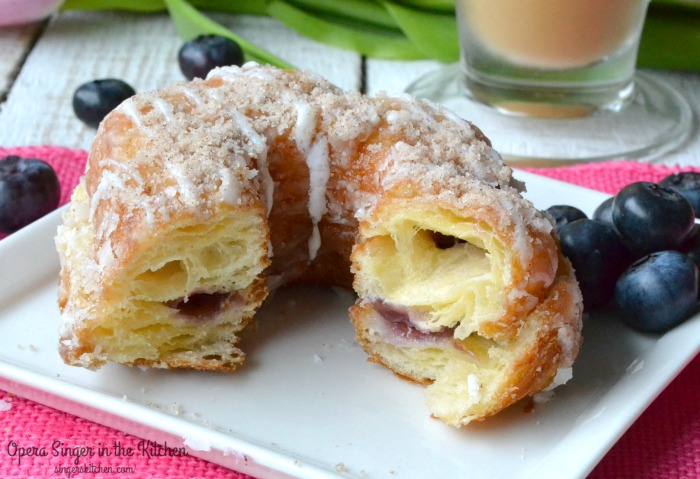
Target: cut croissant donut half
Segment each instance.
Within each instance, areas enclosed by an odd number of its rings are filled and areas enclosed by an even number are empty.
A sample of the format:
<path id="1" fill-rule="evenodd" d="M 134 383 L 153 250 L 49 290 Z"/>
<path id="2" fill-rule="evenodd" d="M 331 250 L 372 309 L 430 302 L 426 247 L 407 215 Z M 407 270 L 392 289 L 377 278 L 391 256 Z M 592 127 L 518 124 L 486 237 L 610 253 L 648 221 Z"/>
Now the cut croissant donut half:
<path id="1" fill-rule="evenodd" d="M 427 401 L 433 414 L 448 424 L 459 426 L 491 415 L 507 405 L 568 378 L 580 345 L 581 296 L 570 265 L 559 253 L 554 236 L 531 226 L 540 214 L 499 208 L 496 197 L 503 195 L 500 191 L 487 201 L 491 194 L 477 187 L 457 193 L 424 193 L 410 198 L 382 197 L 371 215 L 360 226 L 360 242 L 352 255 L 356 289 L 361 297 L 349 311 L 360 342 L 373 361 L 384 365 L 401 376 L 426 385 Z"/>
<path id="2" fill-rule="evenodd" d="M 174 84 L 156 92 L 136 95 L 115 109 L 101 124 L 90 152 L 87 169 L 56 237 L 61 265 L 59 300 L 63 321 L 59 351 L 66 363 L 94 369 L 109 361 L 136 366 L 230 371 L 236 368 L 246 356 L 237 346 L 240 335 L 270 291 L 282 285 L 311 283 L 353 287 L 359 298 L 349 312 L 358 340 L 373 361 L 410 380 L 425 384 L 430 413 L 455 427 L 488 417 L 522 398 L 557 384 L 568 375 L 581 341 L 581 296 L 569 262 L 561 255 L 551 221 L 520 195 L 521 186 L 478 128 L 436 105 L 408 97 L 370 97 L 342 91 L 314 75 L 249 64 L 215 70 L 204 80 Z"/>

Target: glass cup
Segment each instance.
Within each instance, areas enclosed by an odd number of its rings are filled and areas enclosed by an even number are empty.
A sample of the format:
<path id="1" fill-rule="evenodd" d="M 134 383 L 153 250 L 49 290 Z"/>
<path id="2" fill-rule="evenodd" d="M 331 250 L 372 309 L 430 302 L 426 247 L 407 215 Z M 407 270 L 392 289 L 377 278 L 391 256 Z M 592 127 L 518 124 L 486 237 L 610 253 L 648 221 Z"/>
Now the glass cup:
<path id="1" fill-rule="evenodd" d="M 443 103 L 468 120 L 473 121 L 492 141 L 495 148 L 507 159 L 531 163 L 585 161 L 628 158 L 642 160 L 652 159 L 678 146 L 687 138 L 692 120 L 691 109 L 676 91 L 654 77 L 635 72 L 637 53 L 649 0 L 456 0 L 461 54 L 460 63 L 425 76 L 409 87 L 409 93 Z"/>

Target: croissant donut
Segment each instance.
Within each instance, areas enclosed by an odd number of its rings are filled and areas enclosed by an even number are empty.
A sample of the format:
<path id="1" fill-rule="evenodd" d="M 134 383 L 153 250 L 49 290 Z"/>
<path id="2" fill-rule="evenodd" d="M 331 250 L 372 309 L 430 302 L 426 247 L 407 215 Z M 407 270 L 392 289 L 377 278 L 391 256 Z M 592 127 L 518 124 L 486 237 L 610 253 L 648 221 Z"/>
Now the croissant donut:
<path id="1" fill-rule="evenodd" d="M 403 377 L 425 384 L 431 414 L 456 427 L 485 417 L 566 377 L 580 345 L 582 299 L 570 265 L 560 254 L 551 221 L 518 194 L 521 187 L 478 129 L 439 106 L 409 98 L 369 97 L 343 91 L 310 74 L 248 64 L 215 70 L 204 80 L 176 84 L 154 93 L 140 94 L 123 103 L 102 122 L 92 147 L 86 171 L 58 232 L 57 244 L 62 264 L 59 297 L 63 321 L 59 351 L 67 363 L 95 369 L 108 361 L 146 367 L 233 370 L 245 356 L 236 346 L 240 334 L 270 290 L 285 284 L 320 283 L 354 288 L 359 298 L 349 312 L 359 340 L 371 359 Z"/>

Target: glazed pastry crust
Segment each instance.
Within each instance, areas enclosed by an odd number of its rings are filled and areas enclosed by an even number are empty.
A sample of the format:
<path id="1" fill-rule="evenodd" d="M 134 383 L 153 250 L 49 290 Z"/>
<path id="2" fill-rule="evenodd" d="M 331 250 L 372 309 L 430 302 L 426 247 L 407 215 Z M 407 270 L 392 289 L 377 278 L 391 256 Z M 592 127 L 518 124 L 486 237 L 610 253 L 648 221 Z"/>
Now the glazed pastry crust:
<path id="1" fill-rule="evenodd" d="M 59 300 L 63 321 L 60 351 L 66 363 L 95 368 L 109 361 L 138 366 L 233 370 L 245 356 L 236 346 L 241 333 L 270 290 L 286 284 L 320 283 L 354 288 L 360 298 L 350 312 L 359 340 L 372 359 L 417 382 L 431 384 L 426 390 L 431 413 L 454 426 L 487 416 L 551 384 L 558 370 L 570 368 L 580 345 L 581 297 L 568 262 L 560 255 L 551 221 L 520 196 L 521 186 L 478 128 L 438 106 L 411 98 L 370 97 L 342 91 L 313 75 L 250 64 L 215 70 L 206 79 L 172 85 L 156 92 L 137 95 L 113 111 L 99 127 L 84 176 L 56 238 L 62 266 Z"/>

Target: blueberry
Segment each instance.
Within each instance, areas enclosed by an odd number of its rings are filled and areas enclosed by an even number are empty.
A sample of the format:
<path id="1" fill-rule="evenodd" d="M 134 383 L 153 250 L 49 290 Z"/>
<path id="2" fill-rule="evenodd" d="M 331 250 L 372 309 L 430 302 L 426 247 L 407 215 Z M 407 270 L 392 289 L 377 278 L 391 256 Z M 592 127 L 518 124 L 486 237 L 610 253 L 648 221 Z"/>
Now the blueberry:
<path id="1" fill-rule="evenodd" d="M 51 166 L 42 160 L 15 156 L 8 156 L 0 160 L 0 231 L 7 234 L 14 232 L 57 208 L 60 198 L 60 185 L 56 174 Z"/>
<path id="2" fill-rule="evenodd" d="M 594 211 L 592 218 L 614 228 L 614 224 L 612 216 L 612 208 L 614 197 L 610 197 L 602 202 Z"/>
<path id="3" fill-rule="evenodd" d="M 86 83 L 82 85 L 75 91 L 72 104 L 74 112 L 79 119 L 88 125 L 96 128 L 106 115 L 124 101 L 135 94 L 135 90 L 129 85 L 123 81 L 118 79 L 98 79 Z"/>
<path id="4" fill-rule="evenodd" d="M 691 205 L 684 197 L 674 191 L 650 182 L 637 182 L 626 186 L 615 196 L 612 214 L 614 223 L 617 230 L 624 238 L 628 247 L 639 257 L 657 251 L 672 249 L 678 249 L 689 235 L 694 225 L 694 213 Z"/>
<path id="5" fill-rule="evenodd" d="M 178 63 L 183 74 L 189 81 L 196 77 L 201 78 L 206 78 L 207 74 L 213 69 L 217 67 L 234 65 L 242 66 L 244 59 L 243 51 L 237 43 L 225 37 L 213 35 L 202 35 L 184 43 L 181 47 L 178 53 Z"/>
<path id="6" fill-rule="evenodd" d="M 583 295 L 584 305 L 587 309 L 594 309 L 606 305 L 613 297 L 615 283 L 622 272 L 630 263 L 628 253 L 620 238 L 611 227 L 595 220 L 587 219 L 580 219 L 564 225 L 559 232 L 562 253 L 571 261 Z"/>
<path id="7" fill-rule="evenodd" d="M 696 217 L 700 217 L 700 173 L 694 172 L 682 172 L 670 175 L 660 181 L 658 185 L 673 190 L 680 194 L 688 200 L 693 208 Z"/>
<path id="8" fill-rule="evenodd" d="M 690 234 L 686 240 L 679 250 L 689 256 L 696 264 L 696 265 L 700 270 L 700 225 L 695 224 Z"/>
<path id="9" fill-rule="evenodd" d="M 685 254 L 675 251 L 661 251 L 645 256 L 634 263 L 620 276 L 615 289 L 615 302 L 622 318 L 626 323 L 636 329 L 647 332 L 663 332 L 681 323 L 695 311 L 698 291 L 698 269 L 694 262 Z"/>
<path id="10" fill-rule="evenodd" d="M 584 212 L 577 208 L 569 205 L 553 205 L 546 210 L 554 218 L 557 231 L 564 225 L 579 219 L 584 219 L 588 217 Z"/>

